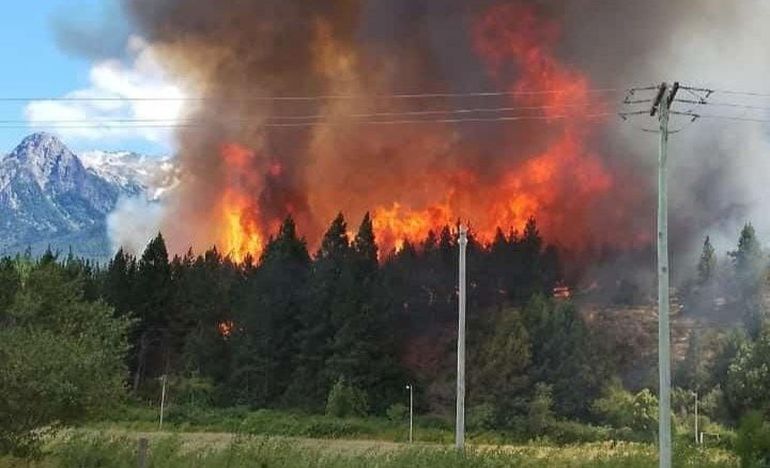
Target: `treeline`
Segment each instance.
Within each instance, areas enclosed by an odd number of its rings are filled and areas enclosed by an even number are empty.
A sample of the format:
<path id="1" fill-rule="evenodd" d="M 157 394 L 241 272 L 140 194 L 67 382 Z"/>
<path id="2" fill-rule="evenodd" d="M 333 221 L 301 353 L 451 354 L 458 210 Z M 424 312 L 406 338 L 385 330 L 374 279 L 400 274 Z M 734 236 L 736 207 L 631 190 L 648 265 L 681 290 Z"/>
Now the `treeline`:
<path id="1" fill-rule="evenodd" d="M 382 414 L 395 401 L 403 401 L 405 383 L 415 383 L 423 409 L 448 414 L 452 409 L 457 307 L 457 248 L 454 230 L 448 225 L 416 246 L 406 242 L 401 250 L 380 262 L 371 220 L 367 214 L 351 239 L 345 218 L 340 214 L 330 225 L 317 251 L 310 255 L 291 218 L 287 218 L 258 259 L 235 264 L 215 247 L 197 256 L 192 252 L 170 259 L 161 234 L 150 242 L 139 259 L 120 250 L 103 272 L 92 275 L 96 293 L 115 308 L 117 313 L 138 319 L 131 336 L 131 387 L 140 395 L 145 388 L 153 395 L 158 376 L 166 374 L 206 380 L 213 389 L 207 397 L 215 404 L 324 410 L 331 387 L 340 380 L 364 393 L 369 411 Z M 568 333 L 587 334 L 573 309 L 544 300 L 560 276 L 558 254 L 554 248 L 544 246 L 533 218 L 522 233 L 499 234 L 491 245 L 483 246 L 470 235 L 468 251 L 471 344 L 477 339 L 469 364 L 471 398 L 509 407 L 503 400 L 517 401 L 522 406 L 538 381 L 555 383 L 546 362 L 576 354 L 569 347 L 584 339 L 583 335 L 561 340 L 556 326 Z M 539 297 L 529 307 L 543 315 L 539 323 L 534 310 L 526 322 L 522 314 L 504 306 L 527 303 L 532 296 Z M 566 383 L 557 387 L 566 412 L 578 412 L 575 395 L 568 396 Z M 550 340 L 560 345 L 546 356 L 530 345 L 536 342 L 544 349 Z M 532 377 L 515 375 L 532 369 Z M 486 332 L 497 337 L 488 341 Z"/>
<path id="2" fill-rule="evenodd" d="M 205 396 L 187 397 L 217 404 L 325 411 L 331 389 L 341 381 L 362 392 L 369 412 L 382 415 L 391 404 L 404 400 L 404 384 L 414 382 L 420 411 L 449 417 L 453 414 L 456 356 L 457 278 L 457 249 L 455 227 L 447 226 L 417 244 L 406 242 L 399 252 L 380 258 L 369 215 L 364 218 L 353 237 L 342 214 L 330 224 L 317 251 L 310 253 L 289 217 L 258 259 L 235 264 L 216 249 L 169 258 L 161 235 L 152 241 L 139 259 L 120 251 L 105 269 L 94 276 L 94 290 L 119 313 L 139 320 L 132 333 L 131 371 L 133 391 L 155 396 L 158 375 L 168 374 L 208 384 Z M 608 405 L 623 414 L 623 405 L 613 399 L 619 388 L 640 401 L 626 409 L 653 408 L 657 386 L 654 354 L 643 370 L 629 352 L 639 355 L 647 351 L 620 342 L 618 330 L 585 322 L 573 301 L 553 298 L 553 289 L 563 277 L 559 249 L 545 245 L 532 218 L 522 232 L 498 233 L 490 244 L 482 244 L 470 233 L 468 249 L 468 402 L 470 422 L 489 428 L 532 426 L 541 412 L 548 417 L 606 423 L 620 416 L 606 409 Z M 751 224 L 741 230 L 736 248 L 720 260 L 707 238 L 700 261 L 678 295 L 683 315 L 695 318 L 685 357 L 674 365 L 674 383 L 679 389 L 675 407 L 683 418 L 692 417 L 691 391 L 701 394 L 703 413 L 720 422 L 733 423 L 767 393 L 749 385 L 749 373 L 770 359 L 761 352 L 770 302 L 763 292 L 767 283 L 768 260 Z M 655 426 L 637 413 L 635 427 L 640 430 Z M 648 376 L 640 381 L 628 376 L 641 373 Z M 626 385 L 613 384 L 618 375 Z"/>
<path id="3" fill-rule="evenodd" d="M 418 412 L 450 419 L 454 412 L 457 310 L 457 248 L 454 227 L 447 226 L 417 244 L 406 242 L 401 250 L 381 259 L 368 214 L 351 239 L 346 221 L 341 214 L 330 225 L 317 251 L 310 253 L 291 218 L 285 220 L 260 257 L 236 264 L 214 247 L 204 253 L 170 257 L 161 234 L 151 241 L 138 259 L 122 250 L 104 267 L 70 255 L 63 258 L 49 252 L 37 261 L 25 256 L 0 261 L 0 329 L 22 331 L 20 319 L 33 304 L 27 296 L 43 295 L 44 306 L 33 306 L 45 327 L 49 316 L 76 316 L 94 304 L 128 326 L 125 382 L 134 398 L 157 401 L 161 376 L 169 376 L 171 398 L 177 405 L 243 406 L 352 414 L 393 414 L 406 397 L 405 384 L 414 384 Z M 491 244 L 480 244 L 471 233 L 468 248 L 468 424 L 475 429 L 507 428 L 538 435 L 556 421 L 581 420 L 651 434 L 656 424 L 656 380 L 618 380 L 633 372 L 654 376 L 652 360 L 639 370 L 628 353 L 643 353 L 631 343 L 620 343 L 618 330 L 584 319 L 573 301 L 552 296 L 562 274 L 558 248 L 545 246 L 533 218 L 522 232 L 498 233 Z M 770 334 L 764 325 L 766 305 L 762 295 L 768 262 L 750 225 L 741 232 L 738 248 L 720 263 L 708 239 L 696 273 L 681 294 L 685 314 L 721 319 L 721 326 L 694 330 L 685 359 L 674 366 L 675 408 L 682 422 L 691 418 L 692 391 L 701 394 L 701 413 L 717 421 L 733 422 L 749 408 L 770 408 L 770 379 L 761 370 L 770 366 Z M 59 294 L 72 306 L 62 309 L 55 299 Z M 27 281 L 36 275 L 49 280 Z M 734 326 L 741 316 L 746 326 Z M 118 340 L 109 349 L 122 349 Z"/>
<path id="4" fill-rule="evenodd" d="M 770 326 L 768 319 L 770 312 L 770 284 L 768 254 L 763 248 L 752 225 L 748 222 L 739 233 L 736 250 L 728 251 L 723 258 L 719 258 L 709 238 L 705 238 L 700 258 L 691 278 L 682 287 L 683 315 L 697 320 L 690 333 L 689 345 L 683 360 L 675 367 L 673 384 L 690 394 L 698 393 L 702 408 L 712 419 L 727 423 L 735 423 L 743 415 L 752 410 L 757 410 L 770 417 L 770 372 Z"/>

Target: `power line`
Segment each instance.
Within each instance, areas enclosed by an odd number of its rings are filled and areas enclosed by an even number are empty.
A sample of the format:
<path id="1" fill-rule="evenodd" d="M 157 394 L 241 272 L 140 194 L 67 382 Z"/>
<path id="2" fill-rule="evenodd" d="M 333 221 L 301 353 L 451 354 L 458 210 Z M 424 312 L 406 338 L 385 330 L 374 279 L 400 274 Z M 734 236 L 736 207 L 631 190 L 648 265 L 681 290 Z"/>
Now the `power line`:
<path id="1" fill-rule="evenodd" d="M 250 96 L 235 98 L 196 97 L 126 96 L 102 96 L 80 97 L 73 96 L 57 97 L 0 97 L 0 102 L 39 102 L 43 101 L 66 102 L 95 102 L 134 101 L 223 101 L 227 102 L 232 101 L 321 101 L 326 100 L 411 99 L 450 98 L 477 97 L 490 97 L 540 95 L 574 93 L 574 89 L 552 89 L 548 90 L 489 91 L 454 93 L 421 93 L 368 95 L 317 95 L 295 96 Z M 627 90 L 616 88 L 591 88 L 583 91 L 592 94 L 623 92 Z"/>
<path id="2" fill-rule="evenodd" d="M 714 93 L 726 94 L 733 95 L 737 95 L 755 97 L 762 97 L 766 98 L 770 97 L 770 94 L 766 93 L 754 92 L 741 91 L 727 90 L 716 89 L 714 90 L 710 90 Z"/>
<path id="3" fill-rule="evenodd" d="M 763 110 L 770 111 L 770 106 L 757 106 L 753 105 L 732 103 L 724 102 L 716 102 L 701 100 L 678 99 L 674 102 L 679 102 L 688 104 L 701 105 L 708 105 L 720 107 L 726 107 L 743 109 L 756 110 Z"/>
<path id="4" fill-rule="evenodd" d="M 325 121 L 290 123 L 262 123 L 259 127 L 284 128 L 291 128 L 312 127 L 320 125 L 335 126 L 364 125 L 393 125 L 427 123 L 481 123 L 527 121 L 543 121 L 575 118 L 575 115 L 554 115 L 552 116 L 506 116 L 487 118 L 459 118 L 437 119 L 421 119 L 350 121 L 341 122 Z M 0 125 L 0 129 L 16 129 L 39 128 L 62 129 L 150 129 L 199 127 L 209 125 L 210 123 L 199 122 L 195 123 L 144 124 L 132 125 L 103 125 L 99 124 L 89 125 L 36 125 L 32 122 L 28 125 Z M 579 114 L 583 118 L 597 118 L 617 114 L 609 112 L 588 114 Z"/>
<path id="5" fill-rule="evenodd" d="M 566 104 L 557 106 L 527 106 L 483 108 L 442 109 L 418 111 L 404 111 L 361 113 L 348 114 L 335 116 L 341 118 L 366 118 L 432 115 L 455 114 L 494 113 L 510 112 L 520 110 L 542 110 L 572 108 L 584 108 L 589 106 L 585 104 Z M 192 123 L 199 122 L 204 123 L 209 122 L 213 123 L 225 121 L 237 122 L 258 120 L 253 118 L 194 119 L 154 118 L 143 119 L 133 118 L 108 118 L 96 119 L 62 119 L 33 121 L 17 119 L 0 120 L 0 124 L 22 124 L 26 123 L 47 125 L 66 124 L 137 123 Z M 288 116 L 276 115 L 266 116 L 263 120 L 301 120 L 326 119 L 330 116 L 326 114 L 313 114 L 309 115 L 292 115 Z"/>
<path id="6" fill-rule="evenodd" d="M 729 116 L 710 114 L 691 114 L 700 118 L 726 120 L 762 123 L 770 123 L 770 119 L 753 118 L 749 117 L 733 116 Z"/>

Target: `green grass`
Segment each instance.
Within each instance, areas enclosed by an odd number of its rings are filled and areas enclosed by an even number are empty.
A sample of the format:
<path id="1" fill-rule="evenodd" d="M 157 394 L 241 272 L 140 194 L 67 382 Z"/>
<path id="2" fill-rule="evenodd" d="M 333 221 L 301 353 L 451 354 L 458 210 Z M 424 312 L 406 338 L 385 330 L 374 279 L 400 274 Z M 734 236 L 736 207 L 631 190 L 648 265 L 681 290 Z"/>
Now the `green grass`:
<path id="1" fill-rule="evenodd" d="M 393 421 L 383 418 L 340 418 L 272 410 L 251 411 L 246 408 L 216 409 L 178 406 L 169 408 L 162 432 L 158 432 L 157 409 L 125 405 L 111 413 L 109 419 L 65 431 L 46 445 L 42 459 L 33 462 L 0 458 L 0 467 L 11 466 L 38 468 L 67 467 L 136 467 L 136 449 L 139 436 L 150 439 L 152 467 L 355 467 L 505 467 L 510 466 L 543 467 L 557 466 L 572 467 L 654 467 L 657 463 L 654 445 L 643 442 L 617 441 L 629 434 L 573 422 L 558 422 L 551 425 L 545 436 L 529 442 L 525 434 L 494 432 L 471 432 L 468 436 L 469 451 L 462 455 L 450 448 L 454 440 L 451 425 L 438 417 L 421 417 L 416 420 L 415 438 L 419 443 L 412 446 L 404 444 L 408 434 L 406 421 Z M 694 449 L 683 435 L 676 440 L 676 466 L 711 467 L 737 465 L 734 456 L 724 448 Z"/>
<path id="2" fill-rule="evenodd" d="M 531 444 L 519 446 L 487 447 L 471 447 L 463 454 L 445 446 L 392 444 L 353 446 L 300 439 L 269 438 L 248 436 L 234 437 L 225 443 L 205 440 L 199 437 L 186 440 L 183 435 L 152 437 L 150 444 L 150 466 L 168 468 L 207 467 L 288 467 L 346 468 L 359 467 L 399 468 L 475 467 L 490 468 L 518 466 L 533 467 L 654 467 L 657 463 L 654 448 L 648 444 L 632 443 L 598 443 L 559 447 Z M 15 462 L 9 459 L 0 459 L 0 466 L 27 466 L 31 468 L 73 467 L 88 468 L 136 467 L 136 437 L 99 435 L 93 433 L 73 431 L 50 445 L 43 460 L 31 462 Z M 715 467 L 735 466 L 735 458 L 718 450 L 699 451 L 685 447 L 676 453 L 675 466 Z"/>
<path id="3" fill-rule="evenodd" d="M 163 431 L 172 432 L 223 432 L 250 435 L 264 435 L 339 439 L 374 439 L 398 442 L 405 441 L 408 435 L 406 422 L 395 422 L 382 418 L 340 418 L 266 409 L 251 411 L 245 408 L 210 409 L 190 407 L 176 407 L 170 409 L 164 419 Z M 137 431 L 152 432 L 158 430 L 158 414 L 157 410 L 147 408 L 123 407 L 111 414 L 109 420 L 87 423 L 86 428 L 99 429 L 119 428 Z M 444 422 L 417 418 L 415 429 L 422 441 L 435 442 L 449 442 L 454 439 L 451 432 Z"/>
<path id="4" fill-rule="evenodd" d="M 170 408 L 165 417 L 163 430 L 173 432 L 221 432 L 256 435 L 303 437 L 331 439 L 372 439 L 396 442 L 405 442 L 408 436 L 407 421 L 392 421 L 385 418 L 372 417 L 362 418 L 338 418 L 326 416 L 264 409 L 251 411 L 246 408 L 230 408 L 220 409 L 177 406 Z M 552 423 L 541 439 L 558 444 L 607 441 L 614 439 L 630 439 L 627 434 L 607 428 L 566 421 Z M 157 431 L 158 426 L 158 413 L 156 409 L 124 406 L 111 413 L 109 420 L 89 423 L 86 427 L 98 429 L 117 428 L 147 432 Z M 415 420 L 415 437 L 418 441 L 450 444 L 455 439 L 450 422 L 434 416 L 417 416 Z M 515 442 L 526 442 L 530 438 L 528 434 L 508 431 L 470 431 L 467 438 L 472 442 L 483 444 L 509 444 Z"/>

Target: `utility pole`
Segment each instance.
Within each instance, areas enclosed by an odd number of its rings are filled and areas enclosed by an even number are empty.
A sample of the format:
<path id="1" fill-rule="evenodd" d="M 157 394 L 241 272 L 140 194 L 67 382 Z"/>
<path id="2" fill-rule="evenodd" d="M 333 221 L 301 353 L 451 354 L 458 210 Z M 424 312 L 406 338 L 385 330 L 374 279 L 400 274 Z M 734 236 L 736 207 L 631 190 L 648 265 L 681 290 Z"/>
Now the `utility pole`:
<path id="1" fill-rule="evenodd" d="M 698 432 L 699 426 L 698 428 L 699 423 L 698 418 L 698 394 L 697 389 L 694 393 L 694 400 L 695 398 L 694 405 L 695 409 L 694 413 L 695 419 L 694 425 L 695 435 L 695 444 L 697 445 L 699 441 Z"/>
<path id="2" fill-rule="evenodd" d="M 159 430 L 163 430 L 162 429 L 164 414 L 164 410 L 166 394 L 166 389 L 167 377 L 165 374 L 161 376 L 162 388 L 160 407 Z"/>
<path id="3" fill-rule="evenodd" d="M 459 228 L 459 298 L 458 298 L 459 310 L 457 352 L 457 384 L 456 407 L 456 424 L 455 445 L 458 450 L 464 450 L 465 430 L 465 331 L 466 301 L 466 258 L 467 236 L 467 228 L 462 225 Z"/>
<path id="4" fill-rule="evenodd" d="M 413 384 L 409 384 L 405 387 L 410 391 L 409 408 L 409 443 L 412 444 L 413 442 Z"/>
<path id="5" fill-rule="evenodd" d="M 651 117 L 658 113 L 659 121 L 658 193 L 657 240 L 658 312 L 659 393 L 659 468 L 670 468 L 672 459 L 671 430 L 671 409 L 670 331 L 669 316 L 669 268 L 668 245 L 667 182 L 667 157 L 669 113 L 680 84 L 676 82 L 670 87 L 664 82 L 659 87 L 650 112 Z"/>
<path id="6" fill-rule="evenodd" d="M 652 101 L 652 107 L 647 110 L 633 110 L 618 114 L 625 121 L 631 116 L 640 115 L 658 116 L 659 121 L 658 130 L 642 128 L 645 132 L 659 133 L 658 178 L 657 242 L 658 311 L 659 405 L 659 467 L 670 468 L 672 459 L 671 424 L 671 374 L 669 306 L 669 276 L 667 190 L 667 150 L 669 134 L 682 130 L 669 131 L 669 120 L 671 115 L 687 117 L 693 122 L 702 116 L 690 110 L 683 112 L 672 110 L 674 102 L 698 105 L 708 104 L 707 100 L 715 90 L 685 86 L 680 86 L 679 81 L 670 86 L 664 82 L 656 86 L 629 89 L 623 103 L 631 105 L 646 103 Z M 693 95 L 697 100 L 675 99 L 680 88 Z M 657 91 L 654 99 L 637 99 L 637 92 Z"/>

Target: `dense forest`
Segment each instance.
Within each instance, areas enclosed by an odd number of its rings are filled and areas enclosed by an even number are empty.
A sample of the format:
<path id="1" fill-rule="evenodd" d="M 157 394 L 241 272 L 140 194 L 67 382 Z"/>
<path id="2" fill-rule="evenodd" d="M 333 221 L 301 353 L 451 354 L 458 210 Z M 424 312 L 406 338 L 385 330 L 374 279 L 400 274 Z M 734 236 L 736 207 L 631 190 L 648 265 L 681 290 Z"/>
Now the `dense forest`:
<path id="1" fill-rule="evenodd" d="M 330 393 L 350 392 L 354 413 L 383 415 L 404 399 L 404 384 L 414 384 L 418 412 L 448 419 L 453 416 L 456 353 L 457 281 L 457 248 L 454 227 L 447 226 L 417 244 L 406 242 L 400 251 L 380 256 L 368 214 L 352 236 L 341 213 L 330 225 L 317 251 L 311 254 L 291 218 L 287 218 L 259 257 L 236 264 L 214 247 L 204 253 L 170 257 L 161 234 L 152 240 L 138 259 L 121 249 L 106 266 L 50 251 L 37 260 L 25 255 L 0 260 L 0 329 L 7 338 L 39 328 L 81 338 L 86 328 L 97 337 L 103 360 L 123 376 L 122 383 L 133 400 L 157 402 L 160 377 L 168 375 L 170 399 L 178 404 L 284 409 L 319 413 L 329 410 Z M 572 420 L 652 431 L 656 414 L 655 355 L 639 358 L 645 351 L 604 321 L 586 318 L 584 299 L 553 293 L 562 276 L 559 249 L 545 245 L 532 218 L 522 232 L 498 233 L 493 242 L 481 245 L 470 233 L 468 252 L 468 423 L 477 428 L 523 428 L 536 434 L 546 419 Z M 682 316 L 696 317 L 684 355 L 674 364 L 674 409 L 685 418 L 690 411 L 690 394 L 696 390 L 701 396 L 703 415 L 730 424 L 748 409 L 770 408 L 770 332 L 764 326 L 767 261 L 751 225 L 745 225 L 736 249 L 720 262 L 707 238 L 699 261 L 679 295 Z M 18 379 L 4 391 L 29 391 Z M 16 348 L 0 345 L 0 356 L 19 354 Z M 117 340 L 122 329 L 128 342 Z M 19 370 L 0 369 L 6 375 Z"/>

